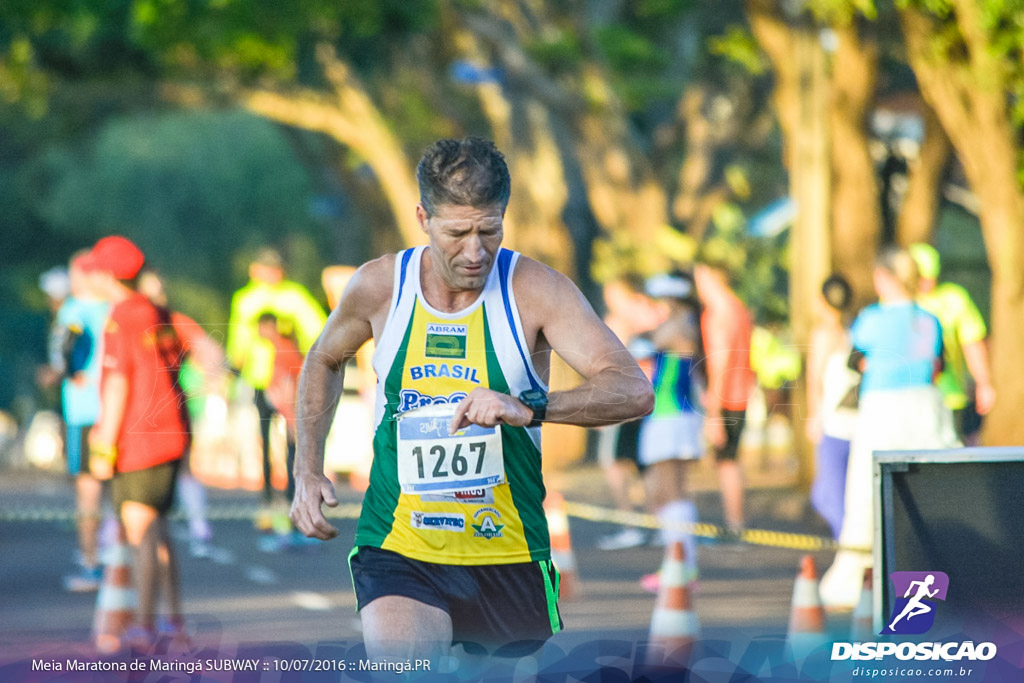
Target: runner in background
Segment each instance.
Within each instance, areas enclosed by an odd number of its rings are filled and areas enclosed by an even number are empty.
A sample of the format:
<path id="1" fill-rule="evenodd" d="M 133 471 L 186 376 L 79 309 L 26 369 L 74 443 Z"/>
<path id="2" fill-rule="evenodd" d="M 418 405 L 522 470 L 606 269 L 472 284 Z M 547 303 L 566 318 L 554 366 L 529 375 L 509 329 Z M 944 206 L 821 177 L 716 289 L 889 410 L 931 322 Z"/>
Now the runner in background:
<path id="1" fill-rule="evenodd" d="M 76 524 L 79 544 L 78 571 L 64 578 L 64 586 L 67 591 L 80 592 L 98 590 L 102 576 L 102 567 L 98 560 L 99 532 L 101 516 L 102 483 L 91 473 L 88 461 L 88 432 L 100 415 L 100 377 L 103 353 L 102 341 L 109 308 L 108 304 L 98 298 L 90 276 L 81 269 L 80 262 L 88 251 L 74 254 L 69 264 L 70 294 L 57 309 L 52 341 L 51 367 L 63 377 L 61 384 L 61 403 L 66 430 L 65 449 L 68 471 L 75 479 L 76 507 Z"/>
<path id="2" fill-rule="evenodd" d="M 752 318 L 746 307 L 730 287 L 728 267 L 724 262 L 699 253 L 694 272 L 698 296 L 704 308 L 701 323 L 706 358 L 708 385 L 705 404 L 706 417 L 705 424 L 707 438 L 714 450 L 723 500 L 725 521 L 730 533 L 737 535 L 744 529 L 744 478 L 738 459 L 739 445 L 745 423 L 747 403 L 754 387 L 754 377 L 750 363 Z"/>
<path id="3" fill-rule="evenodd" d="M 939 319 L 942 327 L 945 365 L 937 381 L 946 405 L 953 411 L 954 425 L 960 438 L 967 442 L 975 442 L 981 423 L 979 417 L 987 414 L 994 404 L 996 397 L 991 378 L 986 340 L 987 330 L 983 318 L 967 291 L 960 285 L 949 282 L 937 283 L 941 264 L 939 252 L 928 244 L 918 243 L 910 245 L 909 250 L 920 270 L 918 304 Z M 975 383 L 974 393 L 968 391 L 970 379 Z"/>
<path id="4" fill-rule="evenodd" d="M 169 533 L 167 515 L 173 503 L 178 471 L 190 442 L 190 430 L 184 397 L 178 382 L 181 361 L 195 339 L 196 330 L 177 325 L 168 310 L 157 306 L 137 290 L 138 276 L 146 259 L 140 250 L 125 237 L 113 236 L 100 240 L 80 262 L 82 268 L 95 273 L 98 290 L 111 306 L 104 342 L 100 419 L 89 434 L 90 464 L 94 475 L 102 479 L 113 478 L 112 497 L 133 555 L 133 576 L 138 596 L 137 624 L 124 636 L 128 645 L 148 649 L 156 643 L 158 604 L 162 592 L 167 604 L 167 628 L 175 635 L 183 635 L 184 626 L 175 549 Z"/>
<path id="5" fill-rule="evenodd" d="M 281 333 L 294 335 L 300 352 L 306 354 L 323 327 L 326 316 L 321 307 L 305 287 L 285 278 L 283 259 L 275 249 L 263 248 L 249 266 L 249 282 L 235 293 L 232 300 L 227 343 L 227 355 L 232 368 L 240 373 L 242 380 L 255 391 L 254 401 L 259 414 L 263 476 L 263 504 L 268 507 L 274 498 L 271 478 L 270 441 L 271 421 L 276 412 L 265 394 L 273 375 L 274 349 L 272 344 L 258 335 L 258 320 L 261 315 L 268 312 L 276 315 Z M 267 530 L 273 523 L 269 510 L 265 510 L 256 521 L 261 530 Z"/>
<path id="6" fill-rule="evenodd" d="M 809 495 L 812 505 L 831 527 L 834 538 L 838 538 L 842 526 L 848 457 L 855 426 L 860 375 L 848 367 L 851 345 L 847 318 L 852 298 L 852 288 L 841 275 L 833 274 L 823 284 L 815 308 L 817 321 L 812 331 L 807 367 L 808 418 L 806 424 L 806 436 L 816 447 L 815 478 Z"/>
<path id="7" fill-rule="evenodd" d="M 852 348 L 851 366 L 863 370 L 857 418 L 847 471 L 843 520 L 839 541 L 843 548 L 838 551 L 832 565 L 822 578 L 820 592 L 825 607 L 840 609 L 854 607 L 859 600 L 864 570 L 872 565 L 874 525 L 872 454 L 880 450 L 905 450 L 953 448 L 959 445 L 952 424 L 952 417 L 933 381 L 942 366 L 942 332 L 939 320 L 915 303 L 919 278 L 917 266 L 908 251 L 890 246 L 880 253 L 872 276 L 880 302 L 861 311 L 851 329 Z"/>
<path id="8" fill-rule="evenodd" d="M 187 408 L 191 424 L 195 430 L 201 430 L 208 396 L 223 389 L 225 370 L 225 357 L 223 349 L 192 319 L 178 312 L 171 312 L 171 318 L 176 328 L 187 331 L 187 337 L 190 341 L 190 351 L 181 366 L 179 376 L 179 385 L 186 396 Z M 201 558 L 209 555 L 213 532 L 206 515 L 207 497 L 205 488 L 192 472 L 195 443 L 192 442 L 179 470 L 176 491 L 185 508 L 189 523 L 189 551 L 192 556 Z M 158 307 L 167 308 L 168 300 L 162 278 L 155 270 L 147 269 L 139 275 L 139 291 Z"/>
<path id="9" fill-rule="evenodd" d="M 274 348 L 274 358 L 273 373 L 266 391 L 267 400 L 276 412 L 280 413 L 284 419 L 286 427 L 288 484 L 285 493 L 289 505 L 294 497 L 294 484 L 293 467 L 295 448 L 296 420 L 296 407 L 298 391 L 298 382 L 304 359 L 293 339 L 280 332 L 277 315 L 266 311 L 258 318 L 258 329 L 260 337 L 271 343 Z"/>
<path id="10" fill-rule="evenodd" d="M 687 476 L 691 463 L 700 459 L 704 452 L 704 418 L 702 408 L 706 385 L 704 355 L 700 322 L 701 310 L 692 276 L 682 272 L 651 278 L 646 285 L 647 294 L 666 307 L 664 321 L 650 334 L 655 350 L 653 381 L 655 404 L 653 412 L 642 420 L 639 452 L 649 512 L 657 516 L 661 524 L 661 541 L 667 545 L 678 541 L 684 544 L 686 556 L 687 582 L 697 579 L 697 537 L 679 527 L 698 523 L 697 507 L 688 493 Z M 645 576 L 642 582 L 647 588 L 654 580 Z"/>
<path id="11" fill-rule="evenodd" d="M 603 321 L 630 351 L 648 377 L 652 376 L 654 349 L 649 340 L 641 337 L 662 322 L 665 313 L 644 293 L 644 282 L 639 276 L 628 274 L 604 285 L 603 291 L 607 312 Z M 630 495 L 631 485 L 640 472 L 639 455 L 640 421 L 631 421 L 620 424 L 602 427 L 597 430 L 598 438 L 597 450 L 599 463 L 602 468 L 616 509 L 627 512 L 635 511 Z M 598 548 L 605 550 L 625 549 L 645 544 L 648 540 L 648 533 L 640 528 L 628 526 L 615 533 L 601 537 L 597 543 Z"/>
<path id="12" fill-rule="evenodd" d="M 59 325 L 56 318 L 58 312 L 64 302 L 71 294 L 71 282 L 68 269 L 63 266 L 56 266 L 40 274 L 37 285 L 46 295 L 49 310 L 52 316 L 50 329 L 48 334 L 46 351 L 47 363 L 38 368 L 36 378 L 38 386 L 43 389 L 51 389 L 61 381 L 65 374 L 65 360 L 64 347 L 68 329 Z"/>

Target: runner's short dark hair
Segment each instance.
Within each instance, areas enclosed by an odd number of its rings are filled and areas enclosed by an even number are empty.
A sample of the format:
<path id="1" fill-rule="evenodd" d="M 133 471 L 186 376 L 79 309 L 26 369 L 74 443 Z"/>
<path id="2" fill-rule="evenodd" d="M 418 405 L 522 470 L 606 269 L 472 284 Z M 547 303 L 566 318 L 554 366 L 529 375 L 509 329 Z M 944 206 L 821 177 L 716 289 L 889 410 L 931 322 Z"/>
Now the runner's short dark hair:
<path id="1" fill-rule="evenodd" d="M 420 203 L 429 215 L 435 215 L 438 206 L 446 204 L 479 208 L 498 206 L 504 212 L 510 198 L 510 177 L 504 156 L 492 142 L 476 137 L 468 137 L 462 140 L 442 139 L 428 147 L 418 165 L 416 173 L 420 192 Z"/>

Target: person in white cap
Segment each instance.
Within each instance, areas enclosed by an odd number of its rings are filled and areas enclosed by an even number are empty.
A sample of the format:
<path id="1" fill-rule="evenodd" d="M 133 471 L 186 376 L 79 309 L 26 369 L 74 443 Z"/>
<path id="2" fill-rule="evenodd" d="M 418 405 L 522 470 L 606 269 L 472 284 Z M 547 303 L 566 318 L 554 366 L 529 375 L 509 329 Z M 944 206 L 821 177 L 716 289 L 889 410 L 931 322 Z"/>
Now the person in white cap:
<path id="1" fill-rule="evenodd" d="M 685 527 L 697 523 L 697 507 L 688 494 L 687 475 L 690 463 L 700 459 L 704 452 L 704 419 L 703 408 L 707 383 L 701 328 L 701 308 L 692 276 L 678 272 L 652 278 L 646 282 L 646 292 L 667 308 L 664 320 L 650 335 L 655 350 L 653 376 L 655 403 L 653 412 L 643 420 L 640 433 L 639 462 L 643 468 L 648 510 L 661 521 L 661 537 L 664 544 L 682 541 L 686 552 L 687 581 L 697 578 L 697 547 L 695 535 Z M 654 581 L 646 576 L 643 582 L 646 588 Z"/>
<path id="2" fill-rule="evenodd" d="M 99 390 L 103 337 L 109 306 L 95 295 L 89 275 L 82 270 L 81 261 L 88 252 L 81 252 L 71 258 L 68 269 L 50 269 L 39 279 L 50 300 L 60 302 L 50 340 L 50 371 L 61 378 L 61 404 L 65 427 L 65 453 L 68 472 L 74 479 L 76 503 L 76 524 L 78 536 L 78 570 L 64 578 L 64 589 L 74 592 L 87 592 L 99 589 L 102 571 L 98 555 L 98 543 L 101 512 L 102 485 L 89 468 L 87 436 L 100 413 L 100 394 Z"/>

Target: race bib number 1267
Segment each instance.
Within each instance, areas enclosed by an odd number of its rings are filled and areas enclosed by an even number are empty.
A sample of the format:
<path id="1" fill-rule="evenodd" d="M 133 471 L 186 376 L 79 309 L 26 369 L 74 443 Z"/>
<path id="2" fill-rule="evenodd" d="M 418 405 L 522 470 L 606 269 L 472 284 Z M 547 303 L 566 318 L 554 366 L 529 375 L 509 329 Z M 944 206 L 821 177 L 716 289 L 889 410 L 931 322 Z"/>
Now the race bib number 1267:
<path id="1" fill-rule="evenodd" d="M 475 488 L 490 488 L 505 482 L 505 477 L 500 426 L 486 427 L 472 425 L 450 436 L 449 427 L 455 405 L 428 405 L 403 414 L 398 418 L 397 437 L 398 477 L 402 493 L 411 494 L 446 493 Z"/>

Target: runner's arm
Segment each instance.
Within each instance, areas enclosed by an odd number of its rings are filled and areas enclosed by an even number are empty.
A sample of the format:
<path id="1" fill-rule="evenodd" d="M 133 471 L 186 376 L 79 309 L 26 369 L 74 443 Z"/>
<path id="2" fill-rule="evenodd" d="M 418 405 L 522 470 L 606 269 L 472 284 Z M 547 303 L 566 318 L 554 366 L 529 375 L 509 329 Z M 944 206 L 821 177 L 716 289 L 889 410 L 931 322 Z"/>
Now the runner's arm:
<path id="1" fill-rule="evenodd" d="M 984 339 L 963 345 L 964 358 L 976 385 L 976 409 L 979 415 L 985 415 L 991 410 L 995 402 L 996 395 L 991 378 L 987 345 Z"/>
<path id="2" fill-rule="evenodd" d="M 101 393 L 101 415 L 96 427 L 92 430 L 90 441 L 96 445 L 107 446 L 112 446 L 116 445 L 123 421 L 127 404 L 128 392 L 128 382 L 125 373 L 107 371 L 107 377 L 105 377 Z"/>
<path id="3" fill-rule="evenodd" d="M 323 473 L 325 442 L 334 418 L 343 385 L 345 364 L 372 335 L 371 319 L 376 312 L 390 300 L 393 257 L 370 262 L 357 271 L 338 305 L 330 315 L 323 330 L 309 351 L 299 381 L 297 444 L 294 466 L 296 489 L 290 518 L 305 535 L 327 540 L 339 532 L 324 517 L 321 507 L 323 503 L 333 507 L 337 502 L 332 485 Z"/>
<path id="4" fill-rule="evenodd" d="M 90 433 L 89 440 L 90 446 L 106 449 L 116 447 L 127 408 L 129 389 L 128 375 L 132 365 L 132 356 L 128 349 L 124 333 L 113 319 L 108 322 L 104 337 L 103 375 L 100 392 L 100 402 L 101 408 L 99 420 Z"/>
<path id="5" fill-rule="evenodd" d="M 704 406 L 705 412 L 705 432 L 710 444 L 719 449 L 726 444 L 727 436 L 722 418 L 722 387 L 723 377 L 728 370 L 730 333 L 728 320 L 718 316 L 705 316 L 706 325 L 702 327 L 704 339 L 708 388 L 705 394 Z"/>
<path id="6" fill-rule="evenodd" d="M 529 285 L 515 292 L 522 309 L 540 317 L 538 333 L 567 364 L 585 379 L 576 388 L 550 393 L 545 421 L 588 427 L 607 425 L 639 418 L 650 413 L 653 408 L 654 398 L 650 382 L 618 338 L 599 318 L 578 288 L 564 275 L 529 259 L 521 259 L 517 271 Z"/>
<path id="7" fill-rule="evenodd" d="M 182 342 L 185 351 L 195 362 L 202 372 L 205 386 L 222 371 L 225 361 L 224 351 L 205 331 L 195 320 L 186 315 L 179 312 L 171 312 L 171 321 L 177 335 Z"/>
<path id="8" fill-rule="evenodd" d="M 245 317 L 243 310 L 246 305 L 245 300 L 250 295 L 248 285 L 233 295 L 230 310 L 230 315 L 227 330 L 226 355 L 231 368 L 239 372 L 244 365 L 249 353 L 249 348 L 253 341 L 255 334 Z"/>

